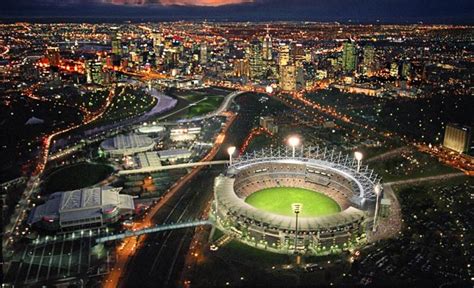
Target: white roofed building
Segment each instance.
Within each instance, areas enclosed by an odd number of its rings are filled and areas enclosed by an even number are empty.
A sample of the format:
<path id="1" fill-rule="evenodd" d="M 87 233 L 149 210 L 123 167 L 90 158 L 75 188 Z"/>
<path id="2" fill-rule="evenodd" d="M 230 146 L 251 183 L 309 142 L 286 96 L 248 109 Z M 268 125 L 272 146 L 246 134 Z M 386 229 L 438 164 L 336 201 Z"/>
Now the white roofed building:
<path id="1" fill-rule="evenodd" d="M 154 140 L 144 135 L 129 134 L 127 135 L 119 135 L 109 139 L 105 140 L 101 143 L 101 148 L 107 153 L 111 156 L 119 157 L 124 156 L 131 155 L 136 153 L 148 151 L 153 149 L 155 145 Z"/>
<path id="2" fill-rule="evenodd" d="M 130 195 L 124 195 L 118 194 L 122 188 L 98 187 L 77 190 L 53 193 L 44 204 L 35 207 L 29 216 L 28 220 L 28 224 L 35 225 L 48 230 L 73 230 L 85 227 L 100 227 L 108 223 L 112 223 L 116 222 L 123 216 L 133 214 L 135 209 L 133 199 Z"/>

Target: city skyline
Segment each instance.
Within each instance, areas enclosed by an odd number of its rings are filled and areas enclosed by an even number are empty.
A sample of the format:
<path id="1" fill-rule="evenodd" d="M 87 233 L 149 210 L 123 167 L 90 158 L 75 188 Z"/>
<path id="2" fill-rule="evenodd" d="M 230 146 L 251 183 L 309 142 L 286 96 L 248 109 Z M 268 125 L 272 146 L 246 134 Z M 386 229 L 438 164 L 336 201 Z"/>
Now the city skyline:
<path id="1" fill-rule="evenodd" d="M 474 25 L 470 23 L 473 5 L 467 1 L 381 0 L 296 0 L 154 0 L 8 0 L 0 5 L 0 201 L 2 209 L 2 285 L 6 287 L 161 287 L 166 288 L 259 287 L 471 287 L 474 282 L 473 256 L 474 198 Z"/>

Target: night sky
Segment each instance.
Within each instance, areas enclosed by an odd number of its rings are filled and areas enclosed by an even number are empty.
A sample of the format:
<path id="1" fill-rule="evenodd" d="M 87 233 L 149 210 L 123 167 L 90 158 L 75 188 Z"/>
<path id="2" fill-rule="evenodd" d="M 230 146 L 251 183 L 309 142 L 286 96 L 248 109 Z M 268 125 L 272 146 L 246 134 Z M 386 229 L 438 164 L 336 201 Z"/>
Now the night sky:
<path id="1" fill-rule="evenodd" d="M 421 21 L 435 23 L 474 23 L 474 0 L 469 0 L 0 0 L 0 15 L 3 20 L 14 17 L 37 18 L 45 17 L 82 18 L 105 20 L 113 18 L 171 20 L 198 20 L 207 19 L 212 20 L 249 21 L 284 20 L 371 22 L 412 23 Z"/>

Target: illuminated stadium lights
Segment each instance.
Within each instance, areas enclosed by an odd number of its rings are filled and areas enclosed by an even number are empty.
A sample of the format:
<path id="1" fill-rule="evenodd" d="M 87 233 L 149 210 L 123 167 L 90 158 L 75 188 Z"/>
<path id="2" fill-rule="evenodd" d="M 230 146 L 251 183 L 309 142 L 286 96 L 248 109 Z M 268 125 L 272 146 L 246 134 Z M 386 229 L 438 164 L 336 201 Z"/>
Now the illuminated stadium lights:
<path id="1" fill-rule="evenodd" d="M 214 185 L 214 201 L 211 215 L 219 229 L 235 236 L 237 240 L 256 247 L 278 253 L 292 254 L 296 251 L 316 255 L 324 255 L 339 252 L 363 245 L 366 241 L 368 223 L 372 223 L 371 212 L 376 196 L 374 185 L 382 180 L 364 165 L 357 173 L 357 160 L 341 153 L 316 147 L 303 147 L 294 153 L 285 147 L 261 149 L 235 158 L 224 174 L 216 177 Z M 301 214 L 301 205 L 297 221 L 294 213 L 293 205 L 287 204 L 287 211 L 266 209 L 263 205 L 272 205 L 278 208 L 285 198 L 275 197 L 269 199 L 262 196 L 261 192 L 270 189 L 280 189 L 284 187 L 300 190 L 323 194 L 337 203 L 339 209 L 329 214 Z M 300 203 L 306 206 L 311 204 L 298 200 L 293 203 Z M 306 244 L 297 247 L 297 242 Z M 254 204 L 247 202 L 251 197 Z M 261 199 L 257 203 L 255 199 Z"/>
<path id="2" fill-rule="evenodd" d="M 359 172 L 361 164 L 361 161 L 363 157 L 363 154 L 361 152 L 357 151 L 355 153 L 354 151 L 354 156 L 357 161 L 358 165 L 357 163 L 357 172 Z"/>
<path id="3" fill-rule="evenodd" d="M 377 183 L 374 188 L 374 189 L 376 196 L 376 203 L 374 215 L 373 230 L 374 233 L 376 230 L 376 223 L 378 211 L 379 205 L 379 197 L 381 193 L 382 188 L 380 183 Z"/>
<path id="4" fill-rule="evenodd" d="M 291 136 L 288 140 L 289 145 L 292 147 L 292 157 L 295 157 L 295 147 L 299 145 L 300 143 L 300 138 L 296 136 Z"/>
<path id="5" fill-rule="evenodd" d="M 232 146 L 228 148 L 227 151 L 229 155 L 229 165 L 232 165 L 233 154 L 235 153 L 236 149 L 236 147 L 234 146 Z"/>
<path id="6" fill-rule="evenodd" d="M 295 214 L 295 240 L 294 244 L 295 250 L 295 254 L 299 253 L 297 252 L 298 234 L 298 216 L 302 209 L 303 204 L 301 203 L 293 203 L 292 206 L 293 213 Z"/>

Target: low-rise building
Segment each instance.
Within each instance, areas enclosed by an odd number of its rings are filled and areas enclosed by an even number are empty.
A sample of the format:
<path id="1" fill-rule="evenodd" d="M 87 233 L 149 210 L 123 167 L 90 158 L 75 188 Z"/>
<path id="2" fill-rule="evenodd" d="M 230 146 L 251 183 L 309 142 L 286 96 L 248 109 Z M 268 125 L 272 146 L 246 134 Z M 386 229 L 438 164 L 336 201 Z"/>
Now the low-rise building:
<path id="1" fill-rule="evenodd" d="M 88 227 L 101 227 L 108 223 L 112 223 L 116 222 L 122 217 L 126 215 L 132 215 L 135 209 L 133 199 L 130 195 L 124 195 L 118 194 L 122 188 L 98 187 L 77 190 L 53 193 L 44 204 L 35 207 L 29 216 L 28 220 L 28 224 L 37 226 L 47 230 L 73 230 Z"/>

